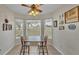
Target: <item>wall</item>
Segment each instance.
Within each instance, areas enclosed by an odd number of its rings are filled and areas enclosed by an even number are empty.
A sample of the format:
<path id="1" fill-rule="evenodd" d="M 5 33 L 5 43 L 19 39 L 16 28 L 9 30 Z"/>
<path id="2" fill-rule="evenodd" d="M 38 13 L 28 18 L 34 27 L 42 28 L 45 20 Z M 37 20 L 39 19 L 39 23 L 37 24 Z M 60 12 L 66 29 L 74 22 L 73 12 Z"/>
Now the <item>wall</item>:
<path id="1" fill-rule="evenodd" d="M 51 18 L 55 19 L 59 21 L 59 15 L 72 8 L 77 5 L 64 5 L 59 8 L 58 9 L 54 11 L 54 14 L 53 12 L 39 17 L 34 18 L 32 17 L 28 17 L 28 18 L 25 16 L 14 13 L 13 15 L 12 11 L 11 11 L 7 8 L 2 5 L 0 5 L 0 50 L 1 48 L 0 54 L 6 54 L 10 49 L 14 47 L 15 43 L 15 36 L 14 21 L 14 17 L 17 18 L 28 19 L 26 20 L 31 19 L 41 19 L 42 20 L 47 18 Z M 63 54 L 79 54 L 79 45 L 78 47 L 79 41 L 79 35 L 78 37 L 79 33 L 79 23 L 78 25 L 79 22 L 73 24 L 76 24 L 76 30 L 69 30 L 68 27 L 69 24 L 64 24 L 65 28 L 65 30 L 61 31 L 60 32 L 58 28 L 53 28 L 53 46 L 54 46 Z M 5 17 L 6 18 L 10 21 L 8 22 L 13 25 L 13 27 L 12 31 L 2 31 L 2 25 L 4 21 Z"/>
<path id="2" fill-rule="evenodd" d="M 59 30 L 58 26 L 57 28 L 53 28 L 53 46 L 57 49 L 63 54 L 71 54 L 69 55 L 74 54 L 79 54 L 79 45 L 78 47 L 79 43 L 79 22 L 74 23 L 72 24 L 76 24 L 76 29 L 74 30 L 69 30 L 68 27 L 69 24 L 64 24 L 65 28 L 65 30 Z M 58 22 L 62 19 L 59 19 L 59 15 L 60 15 L 69 10 L 70 9 L 71 9 L 77 5 L 63 5 L 63 6 L 57 9 L 53 15 L 53 19 L 56 20 L 58 20 Z M 64 20 L 63 18 L 62 20 Z"/>
<path id="3" fill-rule="evenodd" d="M 0 5 L 0 50 L 1 48 L 0 54 L 5 54 L 10 50 L 12 49 L 10 48 L 13 48 L 15 44 L 15 35 L 14 22 L 14 18 L 13 13 L 4 6 L 2 5 Z M 9 20 L 9 24 L 12 24 L 12 30 L 11 31 L 7 30 L 9 31 L 2 31 L 2 24 L 4 23 L 4 19 L 7 18 Z"/>

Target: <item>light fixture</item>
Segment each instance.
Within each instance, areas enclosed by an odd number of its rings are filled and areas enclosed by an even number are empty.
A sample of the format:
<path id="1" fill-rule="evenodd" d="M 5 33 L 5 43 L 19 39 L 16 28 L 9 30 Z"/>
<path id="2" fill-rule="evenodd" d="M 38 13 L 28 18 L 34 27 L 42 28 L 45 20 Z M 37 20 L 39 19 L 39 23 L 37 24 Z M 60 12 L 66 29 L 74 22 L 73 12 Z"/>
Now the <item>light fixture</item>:
<path id="1" fill-rule="evenodd" d="M 29 15 L 34 16 L 40 15 L 39 14 L 40 12 L 35 9 L 34 10 L 30 10 L 29 13 Z"/>
<path id="2" fill-rule="evenodd" d="M 30 5 L 24 4 L 20 4 L 23 6 L 30 8 L 30 11 L 28 11 L 29 15 L 34 16 L 35 16 L 39 15 L 42 11 L 40 7 L 42 4 L 34 4 Z"/>

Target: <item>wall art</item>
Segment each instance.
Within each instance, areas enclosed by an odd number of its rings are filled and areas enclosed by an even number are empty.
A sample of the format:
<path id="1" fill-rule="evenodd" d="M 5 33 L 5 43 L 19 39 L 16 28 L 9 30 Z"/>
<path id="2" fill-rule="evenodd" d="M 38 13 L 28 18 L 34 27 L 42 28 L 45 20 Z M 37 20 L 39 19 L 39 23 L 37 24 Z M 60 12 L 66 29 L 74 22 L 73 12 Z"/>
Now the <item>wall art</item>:
<path id="1" fill-rule="evenodd" d="M 66 28 L 63 26 L 59 26 L 59 30 L 64 30 Z"/>
<path id="2" fill-rule="evenodd" d="M 65 23 L 69 23 L 78 22 L 79 20 L 79 6 L 78 6 L 74 8 L 73 8 L 70 10 L 64 13 Z"/>
<path id="3" fill-rule="evenodd" d="M 74 24 L 69 24 L 68 27 L 70 30 L 75 30 L 76 29 L 76 25 Z"/>
<path id="4" fill-rule="evenodd" d="M 3 20 L 5 21 L 2 26 L 3 30 L 2 28 L 3 31 L 12 30 L 12 24 L 10 24 L 8 23 L 8 19 Z"/>
<path id="5" fill-rule="evenodd" d="M 57 20 L 53 21 L 53 26 L 56 27 L 57 27 Z"/>

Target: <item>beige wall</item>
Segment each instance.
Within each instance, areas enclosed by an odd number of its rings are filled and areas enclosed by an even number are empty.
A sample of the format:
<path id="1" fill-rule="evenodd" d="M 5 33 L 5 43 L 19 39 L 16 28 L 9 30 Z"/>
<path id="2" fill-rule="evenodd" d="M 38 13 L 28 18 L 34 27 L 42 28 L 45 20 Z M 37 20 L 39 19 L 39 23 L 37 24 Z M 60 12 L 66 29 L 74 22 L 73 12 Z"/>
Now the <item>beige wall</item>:
<path id="1" fill-rule="evenodd" d="M 10 49 L 14 47 L 15 43 L 15 35 L 14 22 L 14 16 L 12 12 L 2 5 L 0 5 L 0 50 L 1 48 L 0 54 L 6 54 Z M 2 24 L 4 23 L 4 19 L 7 18 L 9 20 L 9 24 L 12 24 L 12 30 L 10 31 L 2 31 Z"/>
<path id="2" fill-rule="evenodd" d="M 58 9 L 54 11 L 54 14 L 53 12 L 48 14 L 36 17 L 33 17 L 21 15 L 16 13 L 12 13 L 12 11 L 11 11 L 7 8 L 2 6 L 1 4 L 0 6 L 0 50 L 1 48 L 0 54 L 6 54 L 13 46 L 14 48 L 15 42 L 15 33 L 14 22 L 15 18 L 19 18 L 27 20 L 32 19 L 30 20 L 35 19 L 39 20 L 37 19 L 43 20 L 44 19 L 51 18 L 55 19 L 59 21 L 59 15 L 70 9 L 75 6 L 77 5 L 64 5 L 59 8 Z M 78 22 L 73 24 L 76 24 L 76 30 L 69 30 L 68 27 L 69 24 L 64 24 L 65 28 L 65 30 L 63 31 L 59 31 L 59 29 L 57 28 L 53 28 L 53 45 L 63 54 L 79 54 L 79 45 L 78 47 L 79 43 L 79 35 L 78 37 L 79 33 L 79 23 Z M 6 18 L 10 21 L 8 22 L 13 25 L 13 27 L 12 31 L 2 31 L 2 25 L 4 21 L 5 17 Z"/>
<path id="3" fill-rule="evenodd" d="M 57 28 L 53 28 L 53 42 L 54 44 L 53 44 L 62 54 L 79 54 L 79 46 L 78 46 L 79 45 L 79 22 L 76 22 L 76 23 L 72 23 L 76 25 L 76 29 L 75 30 L 69 30 L 68 27 L 69 24 L 64 24 L 65 27 L 65 30 L 62 31 L 62 30 L 59 30 L 59 28 L 57 27 Z M 58 22 L 61 20 L 59 19 L 59 15 L 63 14 L 63 13 L 76 6 L 76 5 L 64 5 L 56 10 L 55 13 L 53 14 L 53 19 L 55 19 L 58 20 Z M 64 19 L 61 19 L 64 20 Z M 58 26 L 59 26 L 59 25 Z"/>
<path id="4" fill-rule="evenodd" d="M 6 5 L 1 5 L 0 3 L 0 54 L 5 54 L 11 50 L 15 45 L 15 29 L 14 25 L 16 25 L 14 23 L 16 19 L 29 20 L 42 20 L 44 18 L 41 16 L 33 17 L 19 14 L 14 12 L 6 7 L 4 6 Z M 12 28 L 13 26 L 12 31 L 2 31 L 2 24 L 4 23 L 4 19 L 7 18 L 8 19 L 10 24 L 12 24 Z"/>

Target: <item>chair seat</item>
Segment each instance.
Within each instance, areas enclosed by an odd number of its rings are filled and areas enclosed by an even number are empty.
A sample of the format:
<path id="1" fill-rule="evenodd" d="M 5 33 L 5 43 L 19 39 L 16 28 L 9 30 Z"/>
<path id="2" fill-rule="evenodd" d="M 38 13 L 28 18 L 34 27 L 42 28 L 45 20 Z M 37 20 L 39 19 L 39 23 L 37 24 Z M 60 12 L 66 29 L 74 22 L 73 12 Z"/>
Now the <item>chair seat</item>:
<path id="1" fill-rule="evenodd" d="M 42 43 L 38 43 L 39 47 L 41 44 Z"/>
<path id="2" fill-rule="evenodd" d="M 27 43 L 24 44 L 27 45 L 29 46 L 30 44 L 30 42 L 27 42 Z"/>

